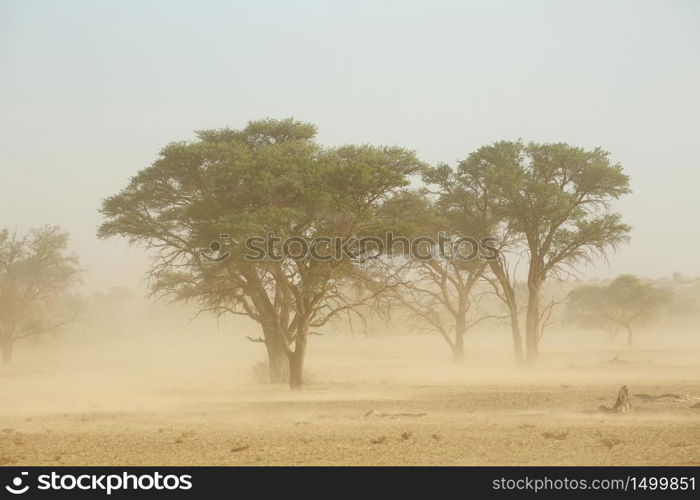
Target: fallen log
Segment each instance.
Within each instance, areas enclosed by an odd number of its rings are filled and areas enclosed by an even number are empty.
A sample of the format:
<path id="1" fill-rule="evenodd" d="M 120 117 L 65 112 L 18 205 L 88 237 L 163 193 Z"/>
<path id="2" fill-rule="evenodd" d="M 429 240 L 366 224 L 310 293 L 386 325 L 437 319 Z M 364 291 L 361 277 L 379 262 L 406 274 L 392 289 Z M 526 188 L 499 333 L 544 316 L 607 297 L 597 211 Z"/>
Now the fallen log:
<path id="1" fill-rule="evenodd" d="M 645 400 L 650 401 L 666 398 L 677 399 L 681 399 L 682 395 L 670 393 L 666 393 L 661 395 L 652 395 L 644 393 L 642 394 L 634 394 L 635 397 Z"/>
<path id="2" fill-rule="evenodd" d="M 373 417 L 371 416 L 378 417 L 396 418 L 399 417 L 422 417 L 428 415 L 425 413 L 408 413 L 404 412 L 398 413 L 387 413 L 377 412 L 373 409 L 368 411 L 368 412 L 364 414 L 364 418 Z"/>
<path id="3" fill-rule="evenodd" d="M 683 394 L 683 395 L 671 393 L 667 393 L 660 395 L 652 395 L 644 393 L 642 394 L 634 394 L 634 396 L 643 400 L 648 401 L 655 401 L 660 399 L 667 398 L 671 399 L 675 402 L 690 402 L 700 400 L 700 397 L 692 396 L 688 394 Z"/>

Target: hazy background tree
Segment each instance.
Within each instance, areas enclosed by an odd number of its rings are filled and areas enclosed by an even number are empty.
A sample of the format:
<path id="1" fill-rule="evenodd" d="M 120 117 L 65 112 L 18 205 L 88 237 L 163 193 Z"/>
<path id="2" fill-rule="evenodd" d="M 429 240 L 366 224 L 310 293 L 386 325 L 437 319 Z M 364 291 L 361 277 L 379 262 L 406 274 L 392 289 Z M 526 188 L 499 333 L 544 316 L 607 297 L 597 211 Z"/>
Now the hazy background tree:
<path id="1" fill-rule="evenodd" d="M 501 171 L 491 167 L 489 163 L 473 154 L 457 164 L 455 169 L 444 163 L 424 170 L 423 179 L 437 198 L 439 206 L 453 233 L 477 238 L 490 237 L 496 240 L 492 243 L 497 249 L 497 255 L 485 262 L 487 266 L 480 268 L 481 278 L 490 284 L 495 294 L 505 306 L 510 327 L 516 365 L 521 365 L 524 359 L 519 315 L 520 311 L 518 296 L 516 292 L 516 272 L 519 260 L 518 251 L 520 236 L 503 217 L 503 199 L 498 194 Z"/>
<path id="2" fill-rule="evenodd" d="M 0 230 L 0 347 L 2 364 L 7 365 L 11 361 L 15 342 L 20 339 L 55 332 L 76 318 L 79 308 L 78 300 L 70 294 L 71 288 L 79 282 L 81 273 L 76 256 L 67 253 L 68 234 L 53 225 L 30 230 L 26 235 L 20 236 L 6 229 Z"/>
<path id="3" fill-rule="evenodd" d="M 440 334 L 451 349 L 453 364 L 462 364 L 465 356 L 464 340 L 469 330 L 478 324 L 495 316 L 481 306 L 485 296 L 483 275 L 488 266 L 488 261 L 484 260 L 485 249 L 481 247 L 482 238 L 493 235 L 492 221 L 484 216 L 476 202 L 447 172 L 445 165 L 423 168 L 423 180 L 427 182 L 429 188 L 399 198 L 398 212 L 411 219 L 412 228 L 401 232 L 413 236 L 414 247 L 401 263 L 401 284 L 394 291 L 394 300 L 409 310 L 417 326 Z"/>
<path id="4" fill-rule="evenodd" d="M 270 363 L 270 378 L 278 381 L 288 363 L 291 388 L 301 387 L 308 334 L 341 316 L 370 305 L 383 288 L 369 271 L 344 255 L 335 256 L 329 243 L 316 247 L 316 252 L 332 258 L 289 257 L 316 238 L 348 239 L 379 232 L 382 223 L 377 210 L 408 182 L 407 176 L 422 166 L 413 153 L 397 147 L 347 146 L 326 150 L 315 143 L 315 126 L 290 119 L 250 122 L 244 130 L 223 129 L 197 132 L 197 141 L 167 145 L 153 165 L 141 171 L 121 193 L 104 201 L 101 211 L 106 219 L 99 232 L 100 237 L 119 235 L 143 244 L 155 252 L 150 275 L 153 292 L 198 304 L 204 310 L 245 315 L 260 323 Z M 214 253 L 214 258 L 227 253 L 227 258 L 213 263 L 201 251 L 225 233 L 224 247 Z M 266 251 L 255 259 L 246 258 L 245 241 L 254 236 Z M 282 241 L 297 241 L 283 252 Z M 349 284 L 366 284 L 362 292 Z M 280 240 L 275 243 L 267 238 L 270 233 Z"/>
<path id="5" fill-rule="evenodd" d="M 646 283 L 634 275 L 623 275 L 618 277 L 607 286 L 597 286 L 587 285 L 576 288 L 568 296 L 566 311 L 566 319 L 584 328 L 598 328 L 604 330 L 613 341 L 621 329 L 627 332 L 628 347 L 633 345 L 633 327 L 646 325 L 657 316 L 663 306 L 669 303 L 671 299 L 671 293 L 650 283 Z"/>

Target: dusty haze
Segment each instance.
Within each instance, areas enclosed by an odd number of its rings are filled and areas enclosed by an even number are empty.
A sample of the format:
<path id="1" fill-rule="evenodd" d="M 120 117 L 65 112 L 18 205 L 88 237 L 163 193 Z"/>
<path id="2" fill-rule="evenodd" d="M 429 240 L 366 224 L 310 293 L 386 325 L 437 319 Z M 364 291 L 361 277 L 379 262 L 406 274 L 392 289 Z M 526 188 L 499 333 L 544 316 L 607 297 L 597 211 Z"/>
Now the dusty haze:
<path id="1" fill-rule="evenodd" d="M 24 231 L 47 223 L 65 229 L 86 273 L 79 292 L 88 308 L 81 320 L 55 335 L 18 341 L 11 366 L 0 368 L 0 465 L 379 464 L 700 465 L 700 277 L 700 256 L 697 138 L 700 122 L 700 5 L 697 1 L 645 2 L 632 1 L 226 2 L 15 1 L 0 0 L 0 227 Z M 208 315 L 144 297 L 148 253 L 119 239 L 97 240 L 100 201 L 117 192 L 169 142 L 192 139 L 195 130 L 245 126 L 249 119 L 291 117 L 319 125 L 319 144 L 395 144 L 413 149 L 424 162 L 454 162 L 480 146 L 498 140 L 563 141 L 585 148 L 604 147 L 630 176 L 633 193 L 615 205 L 633 229 L 631 242 L 605 260 L 580 269 L 583 281 L 632 273 L 674 289 L 676 302 L 646 327 L 638 328 L 632 348 L 595 330 L 575 328 L 558 315 L 544 335 L 537 370 L 515 369 L 508 325 L 492 321 L 467 334 L 465 366 L 451 366 L 448 346 L 438 335 L 416 332 L 414 323 L 399 315 L 392 323 L 338 324 L 310 337 L 305 390 L 291 393 L 284 384 L 265 384 L 265 355 L 255 322 Z M 621 386 L 628 385 L 634 410 L 622 416 L 599 412 L 600 405 L 612 406 Z M 104 298 L 115 285 L 134 292 L 127 300 L 112 302 Z"/>
<path id="2" fill-rule="evenodd" d="M 266 360 L 262 346 L 245 339 L 258 334 L 256 326 L 247 321 L 189 320 L 192 312 L 135 298 L 118 310 L 100 312 L 93 322 L 43 342 L 18 345 L 13 365 L 2 372 L 3 397 L 0 460 L 5 464 L 495 464 L 700 464 L 698 409 L 691 407 L 700 401 L 700 342 L 695 325 L 686 319 L 671 321 L 672 329 L 659 324 L 639 332 L 634 349 L 621 342 L 611 344 L 605 335 L 556 326 L 549 332 L 537 370 L 514 370 L 508 328 L 495 326 L 473 332 L 468 339 L 465 366 L 450 366 L 448 346 L 436 335 L 408 334 L 410 326 L 397 324 L 391 329 L 378 325 L 351 333 L 347 324 L 312 339 L 307 366 L 307 387 L 301 392 L 289 392 L 286 386 L 261 383 L 259 364 Z M 646 401 L 633 397 L 634 414 L 601 415 L 596 408 L 613 403 L 621 384 L 628 384 L 631 394 L 676 394 L 687 399 Z"/>
<path id="3" fill-rule="evenodd" d="M 136 9 L 122 2 L 71 0 L 67 2 L 1 0 L 0 9 L 0 168 L 6 173 L 0 202 L 3 224 L 23 229 L 49 223 L 68 229 L 89 273 L 84 280 L 89 291 L 120 284 L 133 287 L 147 267 L 142 251 L 127 251 L 123 242 L 95 240 L 100 200 L 115 193 L 169 141 L 192 139 L 194 130 L 243 126 L 249 119 L 293 117 L 319 125 L 321 144 L 353 143 L 396 144 L 414 149 L 425 162 L 454 162 L 483 144 L 498 140 L 564 141 L 586 148 L 600 146 L 610 151 L 631 177 L 634 194 L 619 204 L 626 221 L 634 227 L 634 245 L 623 248 L 610 261 L 585 270 L 589 276 L 613 276 L 624 272 L 659 278 L 676 271 L 700 276 L 698 235 L 684 229 L 684 214 L 697 214 L 699 177 L 694 146 L 700 122 L 700 7 L 695 1 L 649 2 L 464 1 L 414 2 L 354 2 L 347 4 L 320 2 L 149 2 Z"/>

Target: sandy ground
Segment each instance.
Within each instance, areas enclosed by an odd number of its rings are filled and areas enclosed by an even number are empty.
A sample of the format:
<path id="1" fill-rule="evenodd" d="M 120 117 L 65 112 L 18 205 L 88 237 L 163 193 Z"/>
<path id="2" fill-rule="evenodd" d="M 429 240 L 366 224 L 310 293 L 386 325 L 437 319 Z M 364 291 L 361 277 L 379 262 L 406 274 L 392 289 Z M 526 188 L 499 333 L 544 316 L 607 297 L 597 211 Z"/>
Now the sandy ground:
<path id="1" fill-rule="evenodd" d="M 14 368 L 0 377 L 5 403 L 0 409 L 0 465 L 309 465 L 700 465 L 700 408 L 692 408 L 699 400 L 675 401 L 669 398 L 649 402 L 633 397 L 634 413 L 608 416 L 595 410 L 602 404 L 613 405 L 620 383 L 628 383 L 631 393 L 700 395 L 700 372 L 695 364 L 667 362 L 681 358 L 670 351 L 615 351 L 634 361 L 606 363 L 614 352 L 595 352 L 590 363 L 574 363 L 581 355 L 549 353 L 538 372 L 514 371 L 504 375 L 497 361 L 491 371 L 476 368 L 483 356 L 468 358 L 468 367 L 444 367 L 445 352 L 437 338 L 422 338 L 407 346 L 402 339 L 348 340 L 319 345 L 306 390 L 293 394 L 283 386 L 255 383 L 250 376 L 250 362 L 232 370 L 217 354 L 189 349 L 189 355 L 202 358 L 204 364 L 175 366 L 183 359 L 165 356 L 147 370 L 138 364 L 138 356 L 112 365 L 96 364 L 66 373 L 60 366 L 45 366 L 43 370 Z M 233 384 L 223 374 L 242 377 Z M 405 347 L 400 356 L 395 350 L 397 341 Z M 688 360 L 697 359 L 697 352 L 685 353 Z"/>

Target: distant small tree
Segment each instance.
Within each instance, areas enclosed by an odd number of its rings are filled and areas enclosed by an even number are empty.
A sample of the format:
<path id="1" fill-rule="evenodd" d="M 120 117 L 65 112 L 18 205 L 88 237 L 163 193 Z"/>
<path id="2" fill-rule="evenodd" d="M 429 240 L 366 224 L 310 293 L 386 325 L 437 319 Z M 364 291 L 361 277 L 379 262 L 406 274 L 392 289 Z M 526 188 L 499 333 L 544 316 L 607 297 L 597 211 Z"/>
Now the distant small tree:
<path id="1" fill-rule="evenodd" d="M 607 299 L 607 288 L 593 285 L 585 285 L 577 288 L 570 293 L 567 298 L 565 317 L 566 322 L 577 326 L 581 328 L 600 330 L 604 331 L 613 342 L 620 330 L 620 325 L 610 319 L 605 315 L 601 313 Z"/>
<path id="2" fill-rule="evenodd" d="M 621 329 L 627 330 L 628 338 L 628 345 L 632 346 L 633 327 L 647 324 L 657 315 L 662 306 L 670 301 L 671 294 L 667 291 L 644 282 L 634 275 L 621 275 L 606 287 L 596 286 L 583 286 L 576 289 L 569 294 L 566 314 L 567 319 L 582 327 L 589 328 L 599 328 L 607 332 L 611 339 L 615 338 Z"/>
<path id="3" fill-rule="evenodd" d="M 68 234 L 53 225 L 33 230 L 23 237 L 4 229 L 0 231 L 0 346 L 2 365 L 10 364 L 15 342 L 20 339 L 54 332 L 75 319 L 78 311 L 77 302 L 69 293 L 70 289 L 79 282 L 81 271 L 76 257 L 66 253 Z"/>

